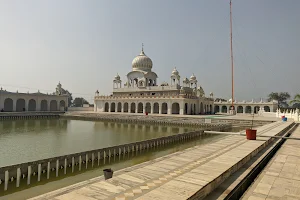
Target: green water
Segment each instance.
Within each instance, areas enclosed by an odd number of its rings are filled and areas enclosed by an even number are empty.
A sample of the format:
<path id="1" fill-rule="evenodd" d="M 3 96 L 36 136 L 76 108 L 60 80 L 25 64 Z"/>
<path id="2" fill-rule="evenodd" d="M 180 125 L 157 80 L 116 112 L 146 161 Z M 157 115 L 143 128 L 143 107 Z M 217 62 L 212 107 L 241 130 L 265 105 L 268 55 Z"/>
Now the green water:
<path id="1" fill-rule="evenodd" d="M 110 123 L 95 121 L 86 121 L 62 119 L 52 119 L 50 120 L 28 120 L 6 121 L 0 121 L 0 167 L 52 157 L 80 152 L 97 149 L 122 144 L 134 142 L 154 138 L 182 133 L 192 129 L 190 128 L 143 125 Z"/>
<path id="2" fill-rule="evenodd" d="M 62 119 L 45 120 L 0 121 L 0 166 L 4 166 L 46 158 L 100 148 L 154 138 L 182 133 L 195 129 L 194 128 L 163 126 L 129 124 L 111 123 Z M 15 182 L 10 183 L 7 192 L 0 191 L 0 199 L 26 199 L 32 197 L 92 178 L 102 175 L 102 170 L 107 167 L 111 168 L 115 171 L 166 155 L 197 145 L 202 145 L 213 142 L 224 137 L 220 135 L 205 135 L 200 138 L 189 142 L 159 148 L 146 151 L 141 153 L 128 155 L 124 157 L 109 159 L 101 161 L 100 167 L 91 168 L 78 172 L 73 173 L 68 172 L 67 175 L 60 175 L 57 179 L 54 174 L 50 175 L 50 180 L 46 180 L 45 175 L 42 175 L 42 181 L 38 183 L 33 176 L 30 186 L 27 186 L 26 179 L 21 180 L 20 188 L 15 188 Z"/>

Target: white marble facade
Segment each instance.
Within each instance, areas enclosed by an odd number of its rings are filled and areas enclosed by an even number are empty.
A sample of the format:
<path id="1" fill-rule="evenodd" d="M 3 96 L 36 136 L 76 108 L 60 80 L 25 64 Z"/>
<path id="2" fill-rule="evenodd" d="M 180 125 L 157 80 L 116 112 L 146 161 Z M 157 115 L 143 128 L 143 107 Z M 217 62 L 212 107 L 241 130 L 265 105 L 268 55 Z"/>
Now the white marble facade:
<path id="1" fill-rule="evenodd" d="M 127 74 L 127 79 L 124 85 L 122 85 L 122 81 L 118 73 L 113 80 L 113 94 L 109 96 L 100 96 L 98 91 L 96 92 L 94 100 L 94 112 L 111 112 L 134 113 L 165 114 L 194 114 L 213 113 L 214 103 L 213 95 L 211 92 L 209 97 L 206 97 L 203 89 L 198 83 L 196 76 L 193 74 L 189 79 L 185 78 L 180 86 L 180 75 L 176 67 L 171 73 L 170 82 L 165 82 L 158 84 L 157 79 L 157 75 L 152 69 L 153 64 L 151 59 L 145 54 L 143 48 L 141 53 L 132 60 L 132 71 Z"/>
<path id="2" fill-rule="evenodd" d="M 268 112 L 274 112 L 277 110 L 278 106 L 278 102 L 276 101 L 264 102 L 263 100 L 256 102 L 253 100 L 249 102 L 245 101 L 234 101 L 234 108 L 237 114 L 251 114 L 255 113 L 256 115 L 259 111 Z M 230 100 L 229 100 L 225 102 L 218 101 L 220 102 L 214 102 L 214 109 L 216 113 L 230 114 L 229 113 L 229 112 L 232 106 L 232 103 L 231 98 Z"/>
<path id="3" fill-rule="evenodd" d="M 0 108 L 1 112 L 16 112 L 39 111 L 65 111 L 68 106 L 68 95 L 62 93 L 63 89 L 61 88 L 61 84 L 59 83 L 56 88 L 56 92 L 52 94 L 44 94 L 39 92 L 35 93 L 27 93 L 11 92 L 7 91 L 2 88 L 0 90 Z"/>

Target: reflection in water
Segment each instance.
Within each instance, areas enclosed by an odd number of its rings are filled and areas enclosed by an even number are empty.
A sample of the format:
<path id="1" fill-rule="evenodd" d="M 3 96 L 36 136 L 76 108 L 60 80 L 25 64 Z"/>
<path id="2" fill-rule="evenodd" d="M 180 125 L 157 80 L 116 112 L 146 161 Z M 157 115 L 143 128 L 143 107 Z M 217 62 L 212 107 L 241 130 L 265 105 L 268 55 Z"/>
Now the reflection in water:
<path id="1" fill-rule="evenodd" d="M 52 157 L 91 150 L 149 139 L 182 133 L 192 129 L 193 128 L 159 126 L 135 124 L 117 123 L 94 121 L 86 121 L 63 119 L 41 119 L 39 120 L 27 120 L 5 121 L 0 121 L 0 167 Z"/>

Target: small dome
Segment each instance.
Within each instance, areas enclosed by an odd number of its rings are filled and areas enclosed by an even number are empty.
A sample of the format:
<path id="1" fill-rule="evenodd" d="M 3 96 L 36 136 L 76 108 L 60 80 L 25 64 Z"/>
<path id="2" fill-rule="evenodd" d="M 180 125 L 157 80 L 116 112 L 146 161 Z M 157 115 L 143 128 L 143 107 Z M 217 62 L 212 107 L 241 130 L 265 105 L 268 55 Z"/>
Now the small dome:
<path id="1" fill-rule="evenodd" d="M 133 71 L 139 70 L 144 71 L 151 71 L 153 64 L 151 59 L 145 55 L 144 51 L 142 50 L 140 54 L 136 57 L 133 59 L 132 64 Z"/>
<path id="2" fill-rule="evenodd" d="M 115 80 L 120 80 L 120 77 L 118 73 L 115 77 Z"/>
<path id="3" fill-rule="evenodd" d="M 179 75 L 179 73 L 176 68 L 176 66 L 172 72 L 172 75 Z"/>
<path id="4" fill-rule="evenodd" d="M 192 77 L 191 75 L 190 80 L 196 80 L 196 78 L 194 74 L 192 74 Z"/>
<path id="5" fill-rule="evenodd" d="M 213 96 L 213 92 L 210 92 L 210 96 Z"/>

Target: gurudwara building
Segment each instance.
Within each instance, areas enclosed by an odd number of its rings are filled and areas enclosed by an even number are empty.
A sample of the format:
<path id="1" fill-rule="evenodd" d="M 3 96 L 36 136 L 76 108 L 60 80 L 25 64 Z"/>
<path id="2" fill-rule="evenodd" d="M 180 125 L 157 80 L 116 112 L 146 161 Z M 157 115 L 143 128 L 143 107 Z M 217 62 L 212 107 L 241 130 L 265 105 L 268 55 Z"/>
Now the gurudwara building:
<path id="1" fill-rule="evenodd" d="M 56 92 L 50 94 L 46 94 L 39 92 L 33 93 L 29 93 L 11 92 L 4 90 L 1 86 L 0 93 L 0 108 L 1 112 L 16 112 L 39 111 L 65 111 L 68 105 L 68 98 L 69 96 L 59 83 L 56 88 Z"/>
<path id="2" fill-rule="evenodd" d="M 176 68 L 171 72 L 170 81 L 169 83 L 165 82 L 158 84 L 157 80 L 158 76 L 152 69 L 153 65 L 152 60 L 148 57 L 147 57 L 142 49 L 141 53 L 132 60 L 132 71 L 127 74 L 127 79 L 124 85 L 122 85 L 122 81 L 119 75 L 116 75 L 113 81 L 113 93 L 109 96 L 100 96 L 98 91 L 96 92 L 94 100 L 94 112 L 110 112 L 133 113 L 165 114 L 194 114 L 213 113 L 214 104 L 213 93 L 210 93 L 209 97 L 206 97 L 203 89 L 198 83 L 196 76 L 193 74 L 190 78 L 186 78 L 183 80 L 181 85 L 180 75 Z"/>

